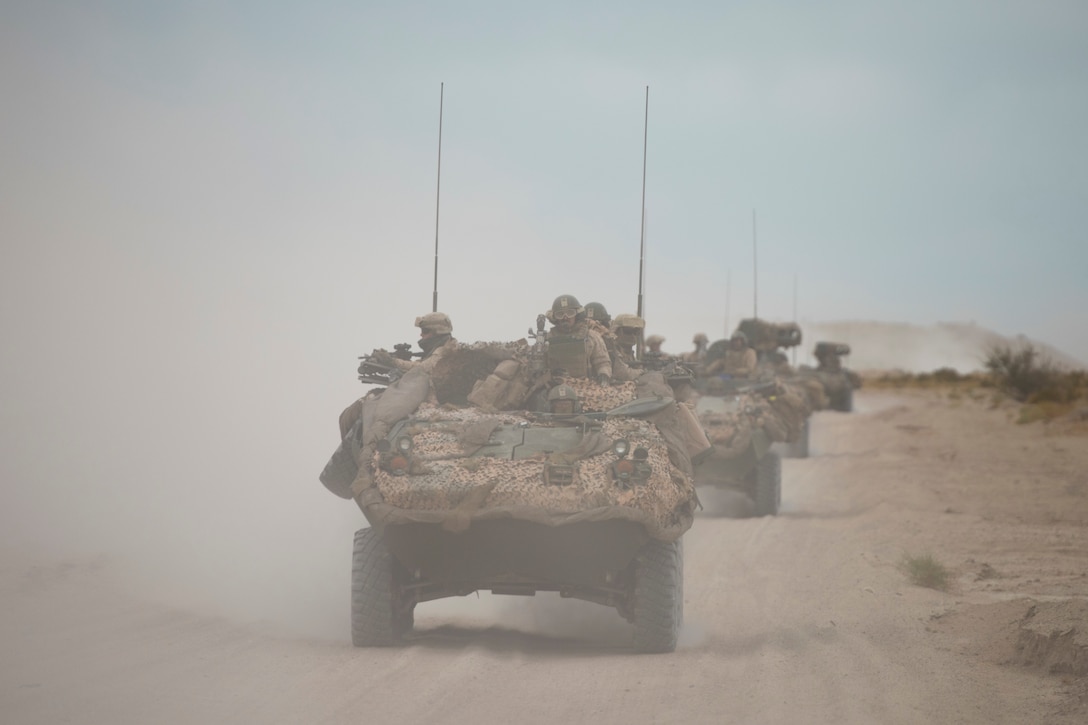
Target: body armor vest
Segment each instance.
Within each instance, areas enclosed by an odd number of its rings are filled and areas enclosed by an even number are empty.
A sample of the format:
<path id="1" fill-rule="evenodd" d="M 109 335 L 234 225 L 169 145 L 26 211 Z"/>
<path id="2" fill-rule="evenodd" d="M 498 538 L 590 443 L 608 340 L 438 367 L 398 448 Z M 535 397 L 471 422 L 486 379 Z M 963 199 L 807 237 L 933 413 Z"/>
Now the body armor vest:
<path id="1" fill-rule="evenodd" d="M 578 378 L 588 378 L 589 366 L 586 351 L 586 336 L 556 334 L 550 333 L 548 338 L 547 359 L 547 366 L 550 371 L 563 370 L 568 376 Z"/>

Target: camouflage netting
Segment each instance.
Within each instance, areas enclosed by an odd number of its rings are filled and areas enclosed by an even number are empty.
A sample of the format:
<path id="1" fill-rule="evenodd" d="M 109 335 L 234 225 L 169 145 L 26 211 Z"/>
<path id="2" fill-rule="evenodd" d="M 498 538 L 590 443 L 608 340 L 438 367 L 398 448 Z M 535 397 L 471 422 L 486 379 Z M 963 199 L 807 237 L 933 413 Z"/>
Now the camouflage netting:
<path id="1" fill-rule="evenodd" d="M 584 378 L 568 378 L 563 381 L 572 387 L 577 394 L 581 403 L 583 412 L 602 412 L 610 410 L 637 398 L 636 383 L 631 381 L 613 385 L 601 385 L 594 381 Z"/>
<path id="2" fill-rule="evenodd" d="M 512 414 L 489 415 L 472 408 L 451 410 L 424 404 L 413 417 L 429 421 L 411 430 L 414 442 L 413 457 L 418 461 L 410 475 L 396 476 L 378 467 L 379 453 L 365 463 L 373 473 L 374 487 L 360 492 L 357 499 L 372 522 L 386 524 L 417 522 L 440 524 L 451 531 L 465 530 L 473 520 L 513 518 L 551 525 L 618 519 L 634 521 L 644 525 L 651 536 L 665 541 L 678 539 L 693 523 L 694 488 L 690 477 L 671 464 L 663 437 L 652 423 L 638 418 L 615 418 L 604 421 L 601 430 L 588 432 L 580 453 L 553 454 L 518 460 L 479 457 L 471 459 L 473 431 L 493 429 L 495 425 L 528 422 L 528 418 Z M 611 441 L 620 438 L 648 449 L 652 473 L 647 481 L 625 490 L 614 483 L 610 467 L 616 456 L 609 451 Z M 574 480 L 566 486 L 544 483 L 545 463 L 574 465 Z"/>
<path id="3" fill-rule="evenodd" d="M 756 318 L 746 318 L 739 323 L 737 330 L 744 333 L 748 340 L 749 346 L 760 352 L 770 352 L 782 347 L 792 347 L 800 344 L 802 338 L 799 326 L 795 323 L 774 323 Z"/>
<path id="4" fill-rule="evenodd" d="M 829 406 L 831 397 L 850 389 L 859 389 L 862 384 L 861 378 L 855 372 L 845 369 L 837 371 L 829 371 L 803 366 L 799 370 L 793 383 L 798 386 L 804 388 L 814 410 L 823 410 Z"/>
<path id="5" fill-rule="evenodd" d="M 727 412 L 708 412 L 700 415 L 699 419 L 716 450 L 716 455 L 726 458 L 743 454 L 751 443 L 753 430 L 762 429 L 773 442 L 794 442 L 800 436 L 803 424 L 812 411 L 805 395 L 794 386 L 778 382 L 772 395 L 761 395 L 745 394 L 738 397 L 735 410 Z"/>

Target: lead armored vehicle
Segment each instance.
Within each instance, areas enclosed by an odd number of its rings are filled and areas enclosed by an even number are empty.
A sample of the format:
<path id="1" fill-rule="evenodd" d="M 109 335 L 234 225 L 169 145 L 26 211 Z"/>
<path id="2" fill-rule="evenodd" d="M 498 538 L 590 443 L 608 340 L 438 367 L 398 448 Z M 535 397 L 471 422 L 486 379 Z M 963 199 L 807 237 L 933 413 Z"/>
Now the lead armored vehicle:
<path id="1" fill-rule="evenodd" d="M 666 652 L 674 650 L 682 618 L 683 534 L 692 524 L 695 502 L 690 452 L 676 432 L 679 404 L 666 395 L 667 383 L 603 385 L 584 379 L 550 380 L 546 395 L 532 395 L 540 379 L 522 374 L 532 367 L 523 346 L 511 345 L 509 359 L 482 364 L 472 350 L 450 356 L 430 373 L 415 368 L 400 376 L 365 359 L 359 369 L 362 381 L 385 386 L 370 392 L 341 416 L 342 441 L 320 478 L 335 494 L 356 500 L 370 525 L 355 534 L 352 569 L 351 626 L 353 643 L 359 647 L 397 645 L 412 629 L 417 603 L 484 590 L 497 594 L 528 595 L 548 591 L 613 607 L 632 624 L 632 646 L 638 652 Z M 473 394 L 493 383 L 507 386 L 504 395 L 490 395 L 491 405 L 473 405 L 467 384 L 449 383 L 467 369 Z M 500 398 L 509 407 L 514 399 L 544 399 L 546 409 L 497 409 Z"/>

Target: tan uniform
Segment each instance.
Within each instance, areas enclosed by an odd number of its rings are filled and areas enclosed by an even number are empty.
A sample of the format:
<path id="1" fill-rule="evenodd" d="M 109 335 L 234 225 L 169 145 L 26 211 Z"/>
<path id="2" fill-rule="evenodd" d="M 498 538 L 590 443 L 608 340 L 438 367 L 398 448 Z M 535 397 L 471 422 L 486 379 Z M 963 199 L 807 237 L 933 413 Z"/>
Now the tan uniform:
<path id="1" fill-rule="evenodd" d="M 636 380 L 644 371 L 640 368 L 632 366 L 635 362 L 633 351 L 630 347 L 625 349 L 617 343 L 615 350 L 612 356 L 612 376 L 613 380 L 622 382 Z"/>
<path id="2" fill-rule="evenodd" d="M 451 337 L 447 342 L 436 348 L 427 356 L 419 360 L 406 360 L 394 359 L 391 364 L 401 370 L 409 370 L 415 368 L 419 368 L 428 373 L 432 372 L 437 364 L 444 356 L 457 349 L 459 344 L 456 339 Z"/>
<path id="3" fill-rule="evenodd" d="M 732 348 L 727 349 L 723 357 L 716 360 L 706 368 L 705 375 L 725 374 L 739 377 L 751 375 L 757 368 L 757 355 L 754 349 L 747 347 L 741 350 L 736 350 Z"/>
<path id="4" fill-rule="evenodd" d="M 580 337 L 584 339 L 586 365 L 589 375 L 596 377 L 602 375 L 612 376 L 612 365 L 610 356 L 602 336 L 594 330 L 589 328 L 585 322 L 577 323 L 571 332 L 561 332 L 553 327 L 548 334 L 549 341 L 561 338 Z"/>

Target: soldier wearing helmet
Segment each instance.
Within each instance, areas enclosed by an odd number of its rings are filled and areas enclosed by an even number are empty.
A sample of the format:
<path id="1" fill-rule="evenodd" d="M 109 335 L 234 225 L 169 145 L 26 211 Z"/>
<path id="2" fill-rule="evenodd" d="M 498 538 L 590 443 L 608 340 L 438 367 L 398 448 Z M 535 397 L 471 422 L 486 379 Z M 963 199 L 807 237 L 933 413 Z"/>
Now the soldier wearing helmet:
<path id="1" fill-rule="evenodd" d="M 705 333 L 700 332 L 695 334 L 692 341 L 695 346 L 694 350 L 683 355 L 683 361 L 690 363 L 701 363 L 705 361 L 709 341 Z"/>
<path id="2" fill-rule="evenodd" d="M 423 351 L 419 360 L 403 360 L 389 353 L 383 349 L 374 351 L 372 356 L 377 362 L 404 370 L 418 367 L 429 373 L 433 370 L 442 357 L 458 347 L 458 343 L 452 336 L 452 322 L 446 314 L 439 312 L 431 312 L 416 318 L 414 325 L 420 329 L 419 346 Z"/>
<path id="3" fill-rule="evenodd" d="M 586 320 L 590 321 L 592 327 L 602 334 L 608 330 L 612 319 L 603 304 L 599 302 L 591 302 L 584 305 Z"/>
<path id="4" fill-rule="evenodd" d="M 645 325 L 644 320 L 639 316 L 627 313 L 618 315 L 612 320 L 611 333 L 615 341 L 614 349 L 610 350 L 612 354 L 613 378 L 620 381 L 635 380 L 642 372 L 641 363 L 636 360 L 635 347 L 641 344 L 641 338 Z"/>
<path id="5" fill-rule="evenodd" d="M 593 378 L 602 383 L 610 383 L 612 375 L 611 361 L 603 339 L 599 333 L 589 328 L 586 319 L 585 310 L 573 295 L 561 295 L 554 300 L 546 317 L 554 325 L 548 333 L 546 360 L 549 370 L 576 378 Z"/>
<path id="6" fill-rule="evenodd" d="M 581 413 L 581 404 L 576 391 L 570 386 L 565 384 L 561 384 L 554 387 L 549 391 L 548 398 L 549 409 L 552 414 L 559 415 L 573 415 Z"/>
<path id="7" fill-rule="evenodd" d="M 662 370 L 669 361 L 671 356 L 661 350 L 661 347 L 665 340 L 664 336 L 658 335 L 651 335 L 645 339 L 646 349 L 643 355 L 643 362 L 645 368 L 653 370 Z"/>
<path id="8" fill-rule="evenodd" d="M 709 375 L 727 375 L 733 377 L 748 377 L 755 373 L 757 365 L 757 355 L 755 350 L 749 347 L 747 335 L 738 329 L 732 335 L 724 355 L 708 365 L 704 374 Z"/>

